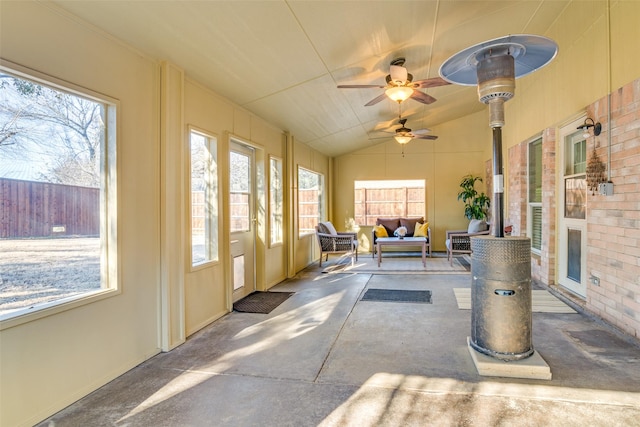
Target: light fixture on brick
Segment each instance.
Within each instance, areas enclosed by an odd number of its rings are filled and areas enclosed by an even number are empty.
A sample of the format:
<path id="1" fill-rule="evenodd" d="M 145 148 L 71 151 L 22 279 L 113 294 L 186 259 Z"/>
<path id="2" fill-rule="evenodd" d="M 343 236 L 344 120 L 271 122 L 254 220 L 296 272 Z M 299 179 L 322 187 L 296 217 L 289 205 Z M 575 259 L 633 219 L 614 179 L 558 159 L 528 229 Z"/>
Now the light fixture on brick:
<path id="1" fill-rule="evenodd" d="M 590 118 L 586 118 L 584 122 L 584 123 L 577 127 L 577 129 L 579 129 L 583 130 L 583 136 L 586 140 L 590 135 L 589 130 L 592 126 L 594 128 L 593 132 L 594 136 L 596 136 L 600 135 L 602 128 L 601 123 L 597 122 L 594 123 L 594 120 Z"/>

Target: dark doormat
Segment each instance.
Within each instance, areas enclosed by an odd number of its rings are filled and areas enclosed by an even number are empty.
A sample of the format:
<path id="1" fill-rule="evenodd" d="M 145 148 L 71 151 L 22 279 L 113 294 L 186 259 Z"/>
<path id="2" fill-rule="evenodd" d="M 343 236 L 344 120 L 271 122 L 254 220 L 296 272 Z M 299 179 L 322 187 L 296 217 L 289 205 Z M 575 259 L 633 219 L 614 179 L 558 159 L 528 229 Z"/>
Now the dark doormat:
<path id="1" fill-rule="evenodd" d="M 233 309 L 238 312 L 255 313 L 268 314 L 293 294 L 293 292 L 266 292 L 256 291 L 233 304 Z"/>
<path id="2" fill-rule="evenodd" d="M 431 304 L 431 290 L 404 290 L 382 289 L 368 289 L 360 300 L 363 301 L 371 301 L 394 302 L 401 302 L 424 303 Z"/>

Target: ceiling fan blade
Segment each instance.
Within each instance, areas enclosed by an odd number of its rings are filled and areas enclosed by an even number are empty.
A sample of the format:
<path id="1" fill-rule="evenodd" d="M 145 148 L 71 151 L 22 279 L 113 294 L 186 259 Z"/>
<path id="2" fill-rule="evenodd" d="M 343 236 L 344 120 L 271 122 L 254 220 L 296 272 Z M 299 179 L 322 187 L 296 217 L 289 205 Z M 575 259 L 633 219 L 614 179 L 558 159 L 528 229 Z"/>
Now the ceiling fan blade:
<path id="1" fill-rule="evenodd" d="M 338 85 L 337 88 L 384 88 L 387 86 L 383 85 Z"/>
<path id="2" fill-rule="evenodd" d="M 380 122 L 376 124 L 372 130 L 373 131 L 375 132 L 380 131 L 389 131 L 391 127 L 397 123 L 397 119 L 395 119 L 384 122 Z"/>
<path id="3" fill-rule="evenodd" d="M 387 98 L 386 94 L 384 93 L 382 93 L 382 94 L 365 104 L 365 106 L 371 106 L 376 104 Z"/>
<path id="4" fill-rule="evenodd" d="M 421 80 L 419 80 L 412 82 L 412 86 L 416 88 L 426 88 L 442 86 L 450 84 L 451 83 L 445 80 L 440 77 L 436 77 L 434 78 L 427 79 Z"/>
<path id="5" fill-rule="evenodd" d="M 414 90 L 413 95 L 412 93 L 411 98 L 415 100 L 424 104 L 430 104 L 436 101 L 437 100 L 433 97 L 427 94 L 417 90 Z"/>
<path id="6" fill-rule="evenodd" d="M 434 140 L 438 138 L 438 136 L 432 135 L 414 135 L 414 139 L 423 139 Z"/>
<path id="7" fill-rule="evenodd" d="M 429 129 L 418 129 L 420 130 L 416 130 L 412 131 L 413 134 L 418 135 L 423 135 L 431 132 L 431 130 Z"/>

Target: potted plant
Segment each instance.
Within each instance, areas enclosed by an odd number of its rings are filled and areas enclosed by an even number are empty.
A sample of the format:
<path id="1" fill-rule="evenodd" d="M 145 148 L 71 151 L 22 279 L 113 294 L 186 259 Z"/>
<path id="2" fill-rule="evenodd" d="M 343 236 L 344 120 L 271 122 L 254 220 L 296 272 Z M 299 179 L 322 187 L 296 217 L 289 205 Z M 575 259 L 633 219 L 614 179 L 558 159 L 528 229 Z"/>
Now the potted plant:
<path id="1" fill-rule="evenodd" d="M 462 200 L 465 205 L 465 209 L 464 213 L 466 218 L 470 220 L 475 219 L 482 220 L 487 217 L 487 211 L 490 207 L 490 199 L 484 192 L 480 193 L 475 189 L 475 184 L 477 181 L 482 182 L 482 178 L 470 174 L 463 177 L 462 181 L 460 183 L 461 190 L 458 194 L 458 200 Z"/>

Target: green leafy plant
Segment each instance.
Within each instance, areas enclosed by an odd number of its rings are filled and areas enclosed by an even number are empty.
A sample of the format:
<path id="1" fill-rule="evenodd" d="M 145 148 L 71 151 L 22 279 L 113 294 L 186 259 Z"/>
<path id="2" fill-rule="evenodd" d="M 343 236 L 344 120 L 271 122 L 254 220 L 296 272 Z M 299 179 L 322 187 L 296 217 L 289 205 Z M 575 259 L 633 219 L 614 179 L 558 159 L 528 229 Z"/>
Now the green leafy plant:
<path id="1" fill-rule="evenodd" d="M 477 181 L 482 182 L 482 178 L 470 174 L 463 177 L 460 183 L 461 190 L 458 194 L 458 200 L 462 200 L 465 205 L 465 209 L 464 213 L 466 218 L 470 219 L 485 219 L 487 216 L 487 211 L 490 207 L 490 199 L 484 192 L 480 193 L 475 189 L 475 184 Z"/>

